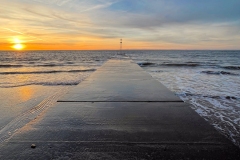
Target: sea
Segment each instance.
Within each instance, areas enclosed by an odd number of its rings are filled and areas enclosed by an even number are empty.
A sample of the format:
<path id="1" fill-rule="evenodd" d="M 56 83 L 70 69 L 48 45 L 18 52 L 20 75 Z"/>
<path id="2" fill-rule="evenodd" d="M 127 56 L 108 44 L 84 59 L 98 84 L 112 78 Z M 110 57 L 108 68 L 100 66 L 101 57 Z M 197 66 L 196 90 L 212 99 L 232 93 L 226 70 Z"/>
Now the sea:
<path id="1" fill-rule="evenodd" d="M 42 113 L 55 104 L 57 99 L 63 95 L 72 88 L 77 85 L 94 72 L 109 59 L 118 59 L 127 58 L 131 59 L 141 67 L 154 78 L 159 81 L 173 92 L 184 101 L 191 104 L 192 109 L 194 110 L 217 130 L 228 138 L 235 144 L 240 147 L 240 51 L 234 50 L 144 50 L 100 51 L 0 51 L 0 143 L 10 138 L 12 134 Z"/>

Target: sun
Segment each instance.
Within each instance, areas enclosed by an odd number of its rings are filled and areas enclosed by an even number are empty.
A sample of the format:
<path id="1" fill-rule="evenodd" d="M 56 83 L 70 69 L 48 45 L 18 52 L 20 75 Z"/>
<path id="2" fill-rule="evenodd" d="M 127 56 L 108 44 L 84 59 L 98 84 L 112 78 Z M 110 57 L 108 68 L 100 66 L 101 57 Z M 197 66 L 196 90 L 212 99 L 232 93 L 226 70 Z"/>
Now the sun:
<path id="1" fill-rule="evenodd" d="M 25 44 L 24 46 L 22 39 L 21 41 L 22 38 L 17 37 L 13 37 L 10 39 L 10 43 L 12 44 L 11 48 L 15 50 L 22 50 L 25 48 Z"/>
<path id="2" fill-rule="evenodd" d="M 22 50 L 24 47 L 25 46 L 19 43 L 14 45 L 13 44 L 13 48 L 17 50 Z"/>

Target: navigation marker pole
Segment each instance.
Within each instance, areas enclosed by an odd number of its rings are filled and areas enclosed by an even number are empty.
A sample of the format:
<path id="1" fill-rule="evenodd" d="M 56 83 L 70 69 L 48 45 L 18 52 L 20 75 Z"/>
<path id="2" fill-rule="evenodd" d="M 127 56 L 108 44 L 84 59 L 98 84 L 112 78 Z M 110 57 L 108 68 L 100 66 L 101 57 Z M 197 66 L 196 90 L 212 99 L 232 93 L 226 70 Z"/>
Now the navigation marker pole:
<path id="1" fill-rule="evenodd" d="M 122 54 L 122 39 L 120 39 L 120 54 Z"/>

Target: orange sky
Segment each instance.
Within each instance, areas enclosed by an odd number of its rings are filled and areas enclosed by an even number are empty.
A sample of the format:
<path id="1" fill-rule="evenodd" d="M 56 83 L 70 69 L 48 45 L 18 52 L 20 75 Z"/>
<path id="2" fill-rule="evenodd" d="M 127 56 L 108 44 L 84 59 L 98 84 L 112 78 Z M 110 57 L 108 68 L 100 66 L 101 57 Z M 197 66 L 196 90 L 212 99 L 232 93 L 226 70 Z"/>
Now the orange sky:
<path id="1" fill-rule="evenodd" d="M 52 1 L 46 0 L 1 0 L 0 17 L 1 21 L 0 34 L 0 50 L 102 50 L 119 50 L 119 42 L 122 37 L 123 41 L 123 49 L 240 49 L 239 15 L 234 8 L 238 4 L 230 4 L 223 0 L 218 4 L 227 7 L 224 11 L 215 6 L 215 2 L 209 1 L 189 3 L 189 0 L 184 0 L 180 3 L 176 0 L 170 3 L 168 0 L 150 2 L 145 0 L 140 1 L 134 0 L 133 1 L 121 0 L 76 1 L 72 0 L 56 0 Z"/>
<path id="2" fill-rule="evenodd" d="M 103 39 L 96 37 L 81 37 L 78 42 L 78 37 L 75 36 L 71 37 L 77 41 L 73 42 L 62 42 L 64 38 L 68 40 L 68 37 L 62 37 L 62 35 L 55 35 L 52 37 L 44 36 L 38 36 L 41 38 L 34 37 L 30 35 L 20 34 L 20 35 L 16 32 L 10 32 L 3 29 L 4 33 L 0 33 L 1 35 L 5 35 L 6 41 L 0 43 L 1 50 L 17 50 L 14 46 L 21 44 L 23 48 L 19 50 L 118 50 L 120 47 L 120 39 L 116 38 L 107 39 Z M 206 49 L 198 46 L 202 43 L 194 44 L 183 44 L 185 45 L 180 44 L 164 42 L 158 43 L 160 42 L 137 41 L 133 41 L 130 39 L 123 39 L 123 49 L 129 50 L 130 49 Z M 207 49 L 225 49 L 226 45 L 217 44 L 209 43 Z M 202 46 L 206 47 L 206 44 L 202 44 Z"/>

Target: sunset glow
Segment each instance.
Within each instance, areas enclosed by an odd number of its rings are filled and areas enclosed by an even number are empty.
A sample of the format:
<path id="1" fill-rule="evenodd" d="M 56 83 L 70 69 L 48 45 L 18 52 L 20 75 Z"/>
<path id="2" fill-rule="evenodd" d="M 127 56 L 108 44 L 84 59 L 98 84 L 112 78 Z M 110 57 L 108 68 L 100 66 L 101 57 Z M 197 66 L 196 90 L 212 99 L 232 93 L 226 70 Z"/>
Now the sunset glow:
<path id="1" fill-rule="evenodd" d="M 52 1 L 40 0 L 15 0 L 11 1 L 7 0 L 2 0 L 0 11 L 1 15 L 0 40 L 0 50 L 90 50 L 119 49 L 119 40 L 123 38 L 123 49 L 240 49 L 240 34 L 239 30 L 240 24 L 240 11 L 238 8 L 240 1 L 233 1 L 229 2 L 224 0 L 200 1 L 183 0 L 180 2 L 177 0 L 170 1 L 166 0 L 159 1 L 137 0 L 104 0 L 94 1 L 56 0 Z"/>
<path id="2" fill-rule="evenodd" d="M 25 47 L 21 44 L 16 44 L 12 46 L 14 47 L 13 48 L 17 50 L 21 50 Z"/>

